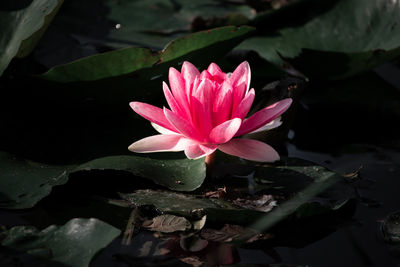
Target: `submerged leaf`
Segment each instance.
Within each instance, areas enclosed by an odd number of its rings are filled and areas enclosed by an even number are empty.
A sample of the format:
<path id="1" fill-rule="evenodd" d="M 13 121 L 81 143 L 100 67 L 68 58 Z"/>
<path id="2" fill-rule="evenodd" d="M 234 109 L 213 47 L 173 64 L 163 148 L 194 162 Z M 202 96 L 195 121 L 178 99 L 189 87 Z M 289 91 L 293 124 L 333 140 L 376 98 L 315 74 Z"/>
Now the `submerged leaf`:
<path id="1" fill-rule="evenodd" d="M 149 190 L 138 190 L 133 193 L 127 194 L 120 194 L 122 198 L 126 200 L 130 203 L 136 206 L 151 205 L 155 207 L 159 210 L 165 212 L 177 214 L 188 217 L 195 216 L 200 213 L 199 211 L 209 208 L 216 208 L 221 207 L 216 203 L 208 199 L 198 198 L 191 195 L 187 195 L 168 191 L 157 191 L 147 189 Z M 203 215 L 200 215 L 197 219 L 203 218 Z"/>
<path id="2" fill-rule="evenodd" d="M 205 239 L 209 241 L 229 243 L 229 242 L 242 241 L 244 238 L 246 242 L 252 242 L 257 240 L 266 239 L 270 238 L 270 235 L 266 234 L 262 234 L 252 229 L 243 227 L 238 225 L 232 225 L 226 224 L 222 229 L 218 230 L 208 228 L 204 229 L 200 232 L 200 236 Z"/>
<path id="3" fill-rule="evenodd" d="M 272 195 L 264 195 L 253 198 L 255 197 L 243 199 L 239 198 L 235 200 L 233 200 L 233 204 L 242 208 L 247 209 L 255 210 L 264 212 L 268 212 L 273 209 L 277 205 L 277 201 L 275 201 Z"/>

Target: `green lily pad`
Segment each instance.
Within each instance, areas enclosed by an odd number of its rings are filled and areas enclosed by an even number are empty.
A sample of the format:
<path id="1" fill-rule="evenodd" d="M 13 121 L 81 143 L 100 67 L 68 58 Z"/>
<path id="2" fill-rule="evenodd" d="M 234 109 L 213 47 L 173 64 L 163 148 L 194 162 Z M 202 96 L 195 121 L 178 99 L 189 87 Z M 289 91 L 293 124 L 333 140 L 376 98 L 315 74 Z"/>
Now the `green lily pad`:
<path id="1" fill-rule="evenodd" d="M 67 166 L 52 166 L 36 163 L 28 160 L 20 159 L 5 152 L 0 152 L 1 171 L 0 176 L 0 208 L 19 209 L 32 207 L 41 199 L 49 194 L 53 186 L 60 185 L 67 182 Z"/>
<path id="2" fill-rule="evenodd" d="M 108 170 L 127 171 L 138 177 L 143 177 L 151 180 L 156 183 L 174 190 L 185 191 L 190 191 L 196 189 L 203 183 L 205 176 L 205 164 L 203 159 L 196 160 L 182 159 L 157 159 L 132 155 L 133 156 L 113 156 L 96 159 L 80 165 L 53 166 L 20 159 L 5 152 L 0 152 L 0 159 L 2 172 L 0 174 L 0 208 L 15 209 L 31 208 L 40 200 L 50 194 L 52 187 L 66 183 L 70 174 L 79 171 L 102 170 Z"/>
<path id="3" fill-rule="evenodd" d="M 288 61 L 307 76 L 321 78 L 337 79 L 347 77 L 372 68 L 384 62 L 400 55 L 399 41 L 400 29 L 399 25 L 400 7 L 390 0 L 376 1 L 350 0 L 340 0 L 332 9 L 301 26 L 281 29 L 278 35 L 272 36 L 264 35 L 247 40 L 238 47 L 244 49 L 253 49 L 270 62 L 280 65 L 284 64 L 282 58 Z"/>
<path id="4" fill-rule="evenodd" d="M 52 225 L 41 231 L 31 226 L 16 226 L 2 233 L 5 238 L 1 241 L 1 245 L 38 257 L 42 257 L 48 260 L 64 263 L 68 266 L 81 267 L 89 266 L 90 261 L 96 254 L 99 251 L 105 247 L 120 234 L 120 230 L 99 220 L 93 218 L 87 219 L 76 218 L 71 220 L 62 226 Z"/>
<path id="5" fill-rule="evenodd" d="M 207 213 L 207 221 L 221 223 L 242 224 L 252 224 L 262 219 L 273 221 L 270 226 L 288 216 L 294 216 L 298 218 L 302 218 L 339 209 L 348 199 L 353 197 L 353 191 L 344 182 L 341 175 L 335 173 L 313 163 L 297 159 L 288 159 L 284 162 L 275 166 L 256 166 L 253 180 L 257 183 L 250 186 L 257 188 L 257 195 L 270 195 L 280 197 L 276 202 L 278 207 L 273 208 L 271 212 L 266 212 L 237 205 L 234 198 L 230 197 L 228 193 L 242 190 L 235 186 L 232 177 L 228 178 L 231 182 L 225 184 L 228 195 L 224 198 L 207 198 L 202 195 L 183 194 L 165 191 L 145 190 L 139 190 L 129 194 L 121 194 L 122 198 L 135 206 L 152 205 L 159 211 L 180 216 L 199 218 Z M 310 202 L 315 204 L 310 211 Z M 261 225 L 254 225 L 255 230 Z M 228 165 L 224 168 L 232 170 Z M 276 217 L 274 213 L 280 213 Z"/>
<path id="6" fill-rule="evenodd" d="M 14 10 L 0 9 L 0 26 L 2 30 L 2 33 L 0 37 L 0 51 L 2 51 L 0 55 L 0 76 L 4 72 L 11 60 L 18 54 L 19 57 L 23 57 L 30 53 L 36 44 L 63 2 L 62 0 L 53 1 L 49 0 L 33 0 L 29 5 L 21 9 Z M 8 3 L 2 3 L 2 7 L 6 7 Z M 10 2 L 9 0 L 5 2 Z"/>
<path id="7" fill-rule="evenodd" d="M 185 159 L 159 159 L 148 157 L 133 156 L 112 156 L 96 159 L 81 165 L 74 169 L 73 172 L 79 171 L 98 170 L 103 170 L 107 169 L 112 170 L 127 171 L 138 177 L 144 177 L 158 184 L 169 188 L 170 189 L 180 191 L 191 191 L 196 189 L 203 183 L 206 173 L 204 159 L 193 160 Z"/>
<path id="8" fill-rule="evenodd" d="M 81 59 L 67 64 L 54 67 L 40 77 L 48 80 L 62 82 L 91 81 L 131 74 L 136 71 L 147 68 L 174 60 L 183 59 L 190 59 L 190 53 L 196 53 L 198 59 L 205 58 L 209 61 L 221 52 L 228 52 L 240 42 L 245 39 L 254 28 L 246 26 L 238 27 L 228 26 L 205 31 L 197 32 L 177 39 L 168 44 L 166 48 L 160 52 L 156 53 L 149 49 L 133 47 L 117 50 L 96 55 Z M 151 76 L 156 76 L 159 74 L 153 72 Z"/>
<path id="9" fill-rule="evenodd" d="M 254 28 L 246 26 L 239 27 L 230 26 L 194 33 L 174 40 L 162 51 L 156 52 L 143 48 L 132 47 L 99 54 L 54 67 L 44 74 L 38 76 L 40 85 L 71 97 L 71 87 L 75 95 L 84 101 L 89 98 L 94 100 L 98 104 L 103 106 L 113 114 L 117 112 L 125 112 L 129 110 L 128 103 L 133 100 L 156 104 L 155 100 L 161 103 L 162 93 L 162 81 L 168 81 L 168 71 L 170 67 L 180 68 L 181 64 L 186 60 L 191 62 L 201 69 L 205 68 L 212 61 L 217 61 L 253 32 Z"/>

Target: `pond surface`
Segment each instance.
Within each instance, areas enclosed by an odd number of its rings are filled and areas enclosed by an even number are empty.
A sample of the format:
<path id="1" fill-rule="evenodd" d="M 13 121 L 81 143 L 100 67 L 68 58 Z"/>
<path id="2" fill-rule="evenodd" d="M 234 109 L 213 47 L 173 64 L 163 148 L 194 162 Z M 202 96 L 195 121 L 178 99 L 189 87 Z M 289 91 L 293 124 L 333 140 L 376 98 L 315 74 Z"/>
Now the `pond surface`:
<path id="1" fill-rule="evenodd" d="M 400 196 L 399 192 L 400 184 L 400 154 L 396 146 L 390 148 L 386 146 L 367 144 L 350 144 L 341 146 L 340 153 L 336 152 L 334 156 L 328 153 L 314 152 L 299 149 L 290 142 L 287 146 L 288 156 L 300 158 L 312 161 L 342 174 L 351 173 L 361 168 L 359 172 L 359 177 L 353 184 L 358 196 L 358 200 L 355 212 L 351 220 L 321 239 L 303 247 L 274 247 L 250 249 L 236 248 L 226 245 L 214 245 L 209 249 L 200 253 L 189 253 L 182 250 L 179 246 L 179 241 L 165 237 L 161 238 L 154 237 L 152 232 L 143 231 L 135 233 L 132 242 L 129 246 L 121 244 L 121 237 L 115 240 L 92 261 L 91 266 L 175 266 L 184 264 L 173 256 L 187 257 L 186 262 L 195 265 L 200 263 L 197 257 L 213 262 L 233 262 L 245 264 L 270 264 L 279 262 L 291 266 L 327 267 L 332 266 L 376 266 L 395 267 L 400 265 L 400 249 L 384 242 L 381 230 L 382 221 L 391 213 L 400 210 Z M 59 213 L 45 201 L 36 208 L 23 211 L 0 211 L 0 224 L 8 226 L 30 224 L 36 225 L 40 228 L 44 227 L 51 223 L 61 224 L 69 215 L 60 216 L 60 212 L 64 212 L 66 207 L 61 204 Z M 174 252 L 167 257 L 163 256 L 167 249 Z M 116 208 L 111 214 L 124 212 Z M 62 195 L 58 199 L 50 200 L 62 202 Z M 79 210 L 74 210 L 73 214 L 80 214 Z M 81 205 L 78 202 L 71 205 Z M 126 214 L 121 218 L 127 218 Z M 88 207 L 86 203 L 84 208 Z"/>
<path id="2" fill-rule="evenodd" d="M 341 155 L 335 158 L 329 155 L 298 150 L 295 146 L 288 146 L 289 156 L 299 157 L 319 163 L 340 173 L 349 173 L 362 166 L 360 173 L 362 179 L 358 188 L 361 197 L 366 198 L 364 202 L 359 202 L 354 217 L 354 222 L 321 240 L 301 249 L 285 248 L 279 248 L 278 252 L 287 263 L 306 264 L 312 266 L 400 266 L 400 254 L 389 247 L 383 240 L 380 229 L 382 220 L 391 213 L 400 210 L 400 196 L 399 192 L 400 184 L 400 154 L 398 150 L 382 147 L 362 144 L 352 146 L 362 152 Z M 365 204 L 368 200 L 372 201 Z"/>

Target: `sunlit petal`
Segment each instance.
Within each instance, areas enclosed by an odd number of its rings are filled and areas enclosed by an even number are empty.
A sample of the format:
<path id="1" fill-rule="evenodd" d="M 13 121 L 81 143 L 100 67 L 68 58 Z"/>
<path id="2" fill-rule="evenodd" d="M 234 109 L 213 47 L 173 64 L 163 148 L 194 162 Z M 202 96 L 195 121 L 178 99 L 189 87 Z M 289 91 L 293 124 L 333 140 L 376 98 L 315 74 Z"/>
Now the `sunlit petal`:
<path id="1" fill-rule="evenodd" d="M 176 132 L 176 131 L 175 127 L 171 125 L 169 121 L 166 118 L 162 109 L 159 108 L 145 103 L 137 102 L 131 102 L 130 105 L 131 107 L 135 112 L 143 117 L 148 120 L 159 125 L 172 131 Z"/>
<path id="2" fill-rule="evenodd" d="M 128 149 L 133 152 L 142 153 L 156 152 L 175 151 L 183 151 L 190 144 L 191 144 L 190 140 L 186 139 L 181 135 L 174 134 L 168 135 L 161 134 L 147 137 L 140 140 L 130 145 Z"/>
<path id="3" fill-rule="evenodd" d="M 265 162 L 272 162 L 276 161 L 280 159 L 279 154 L 270 146 L 260 141 L 255 140 L 251 139 L 241 139 L 237 138 L 233 139 L 227 143 L 219 145 L 218 149 L 225 153 L 245 159 L 254 161 Z"/>
<path id="4" fill-rule="evenodd" d="M 286 99 L 282 100 L 271 105 L 257 112 L 243 122 L 241 127 L 236 135 L 238 136 L 254 131 L 275 119 L 284 113 L 290 106 L 292 102 L 291 97 Z"/>
<path id="5" fill-rule="evenodd" d="M 232 114 L 232 118 L 239 118 L 243 120 L 249 112 L 252 105 L 255 97 L 255 93 L 254 89 L 251 89 L 243 99 L 237 107 L 233 112 Z"/>
<path id="6" fill-rule="evenodd" d="M 211 142 L 216 144 L 225 143 L 232 139 L 241 126 L 242 120 L 238 118 L 237 118 L 230 120 L 223 123 L 213 128 L 210 134 L 209 139 Z"/>
<path id="7" fill-rule="evenodd" d="M 271 130 L 278 127 L 282 124 L 281 117 L 278 117 L 278 118 L 257 129 L 249 133 L 250 134 L 266 131 Z"/>
<path id="8" fill-rule="evenodd" d="M 190 159 L 196 159 L 207 156 L 208 155 L 214 152 L 217 148 L 217 146 L 215 145 L 207 145 L 197 144 L 194 144 L 187 146 L 184 151 L 186 156 Z"/>

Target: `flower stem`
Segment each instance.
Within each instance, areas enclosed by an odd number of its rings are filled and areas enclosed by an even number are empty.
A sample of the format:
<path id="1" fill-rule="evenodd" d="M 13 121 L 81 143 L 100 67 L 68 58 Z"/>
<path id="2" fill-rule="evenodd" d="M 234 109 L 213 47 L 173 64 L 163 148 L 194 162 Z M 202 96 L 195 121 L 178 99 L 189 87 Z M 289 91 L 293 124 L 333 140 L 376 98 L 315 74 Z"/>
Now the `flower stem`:
<path id="1" fill-rule="evenodd" d="M 215 157 L 215 153 L 217 152 L 212 152 L 214 153 L 210 154 L 205 157 L 206 171 L 206 175 L 207 177 L 211 177 L 212 170 L 214 165 Z"/>

